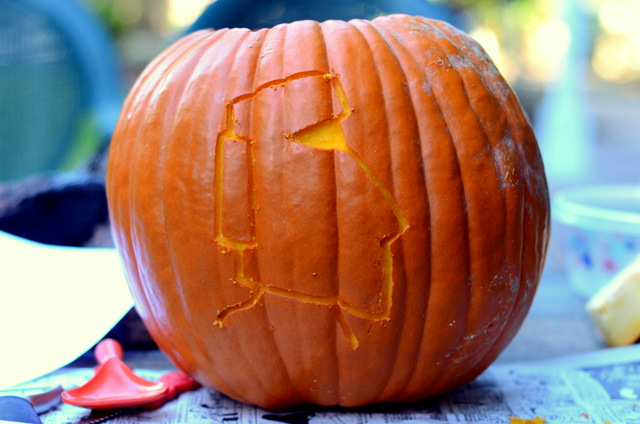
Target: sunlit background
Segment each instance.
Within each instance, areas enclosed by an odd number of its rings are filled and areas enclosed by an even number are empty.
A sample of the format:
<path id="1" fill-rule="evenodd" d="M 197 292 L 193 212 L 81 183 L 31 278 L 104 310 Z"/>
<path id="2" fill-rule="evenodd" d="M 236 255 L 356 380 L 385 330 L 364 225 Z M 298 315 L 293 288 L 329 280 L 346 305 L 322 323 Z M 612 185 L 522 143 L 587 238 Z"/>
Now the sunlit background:
<path id="1" fill-rule="evenodd" d="M 640 0 L 432 0 L 452 9 L 460 26 L 482 44 L 517 93 L 538 130 L 539 139 L 547 164 L 548 174 L 553 186 L 589 181 L 594 178 L 607 182 L 639 182 L 640 175 L 635 162 L 628 158 L 640 153 L 633 128 L 640 113 L 640 25 L 636 24 L 640 13 Z M 130 78 L 134 79 L 143 67 L 198 17 L 212 0 L 83 0 L 104 19 L 117 42 Z M 594 170 L 599 167 L 611 168 L 605 173 Z M 608 149 L 612 142 L 624 148 Z M 606 154 L 594 152 L 600 146 Z M 566 155 L 570 149 L 574 155 Z"/>
<path id="2" fill-rule="evenodd" d="M 464 16 L 465 30 L 475 37 L 491 55 L 507 78 L 513 83 L 520 80 L 538 83 L 546 83 L 558 77 L 571 42 L 578 36 L 588 46 L 587 57 L 592 76 L 606 82 L 618 84 L 640 82 L 640 26 L 637 21 L 640 16 L 640 0 L 479 0 L 438 0 L 437 2 L 449 5 Z M 132 65 L 143 63 L 156 54 L 168 40 L 195 20 L 212 0 L 83 0 L 103 18 L 115 36 L 127 62 Z M 576 28 L 571 28 L 572 12 L 584 14 Z M 575 33 L 579 26 L 581 33 Z"/>
<path id="3" fill-rule="evenodd" d="M 640 81 L 640 27 L 637 22 L 640 12 L 640 0 L 584 0 L 568 1 L 546 0 L 517 1 L 503 2 L 483 2 L 492 4 L 479 10 L 469 30 L 487 49 L 503 72 L 511 81 L 522 79 L 543 83 L 558 77 L 560 73 L 571 42 L 578 38 L 585 44 L 585 57 L 594 76 L 604 81 L 619 84 Z M 572 29 L 571 22 L 577 18 L 584 22 L 577 22 Z"/>
<path id="4" fill-rule="evenodd" d="M 192 23 L 212 1 L 208 0 L 82 0 L 102 18 L 115 38 L 129 72 L 135 73 L 156 55 L 184 29 Z"/>

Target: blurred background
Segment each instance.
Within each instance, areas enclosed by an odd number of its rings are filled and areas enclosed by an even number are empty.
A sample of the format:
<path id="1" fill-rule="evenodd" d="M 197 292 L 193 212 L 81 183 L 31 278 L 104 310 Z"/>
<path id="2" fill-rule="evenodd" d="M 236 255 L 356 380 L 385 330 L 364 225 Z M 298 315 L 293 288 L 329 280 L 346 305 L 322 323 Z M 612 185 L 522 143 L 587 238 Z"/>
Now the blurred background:
<path id="1" fill-rule="evenodd" d="M 553 187 L 589 180 L 640 181 L 640 172 L 628 153 L 638 151 L 634 130 L 640 108 L 640 28 L 635 22 L 640 12 L 640 0 L 432 0 L 426 9 L 427 0 L 353 1 L 333 2 L 259 0 L 239 19 L 229 1 L 218 0 L 221 6 L 215 13 L 227 12 L 227 19 L 210 16 L 208 24 L 257 27 L 308 16 L 347 18 L 360 15 L 367 17 L 390 12 L 423 12 L 448 21 L 468 32 L 483 45 L 517 93 L 537 128 Z M 0 111 L 5 118 L 0 128 L 0 181 L 10 181 L 48 170 L 70 170 L 80 165 L 101 148 L 117 115 L 117 106 L 134 80 L 148 62 L 171 42 L 190 28 L 215 1 L 209 0 L 51 0 L 49 8 L 75 2 L 95 19 L 108 38 L 92 49 L 103 51 L 113 49 L 109 61 L 95 56 L 86 60 L 102 63 L 113 75 L 93 68 L 88 74 L 103 72 L 103 79 L 84 86 L 96 91 L 95 84 L 108 88 L 94 96 L 110 97 L 113 111 L 83 109 L 79 125 L 71 131 L 48 132 L 63 141 L 48 144 L 34 127 L 38 121 L 47 126 L 51 120 L 64 120 L 61 97 L 74 95 L 73 90 L 61 90 L 66 85 L 83 84 L 73 80 L 62 66 L 50 67 L 36 79 L 26 71 L 10 64 L 18 60 L 55 61 L 70 55 L 57 35 L 45 35 L 47 15 L 38 21 L 34 17 L 18 19 L 20 2 L 42 7 L 46 0 L 1 0 L 4 10 L 16 9 L 14 14 L 6 13 L 0 20 Z M 33 107 L 34 101 L 49 95 L 58 96 L 59 101 L 34 119 L 32 110 L 28 118 L 18 113 L 20 108 Z M 9 140 L 24 137 L 25 128 L 41 141 L 19 143 Z M 16 58 L 16 49 L 30 49 L 29 58 Z M 87 30 L 81 43 L 88 43 L 99 37 Z M 618 154 L 609 151 L 612 143 L 625 146 Z M 290 4 L 296 4 L 303 12 L 289 13 Z M 599 167 L 612 168 L 605 175 L 594 170 Z M 236 0 L 237 9 L 252 2 Z M 68 14 L 70 20 L 82 21 L 82 17 Z M 595 153 L 600 147 L 608 151 L 604 156 Z M 571 148 L 573 156 L 557 154 Z M 32 29 L 31 34 L 19 35 L 27 27 Z M 317 3 L 326 15 L 318 16 Z"/>
<path id="2" fill-rule="evenodd" d="M 640 26 L 636 23 L 640 12 L 640 0 L 432 0 L 432 4 L 443 7 L 433 11 L 435 17 L 447 20 L 468 32 L 482 44 L 503 74 L 515 89 L 536 127 L 553 191 L 563 186 L 591 182 L 639 182 L 640 141 L 637 136 L 640 119 Z M 84 0 L 107 24 L 122 54 L 129 80 L 178 33 L 189 27 L 206 8 L 211 0 Z M 275 22 L 282 11 L 282 1 L 271 1 L 270 10 Z M 409 1 L 396 1 L 394 6 L 399 9 L 413 7 Z"/>

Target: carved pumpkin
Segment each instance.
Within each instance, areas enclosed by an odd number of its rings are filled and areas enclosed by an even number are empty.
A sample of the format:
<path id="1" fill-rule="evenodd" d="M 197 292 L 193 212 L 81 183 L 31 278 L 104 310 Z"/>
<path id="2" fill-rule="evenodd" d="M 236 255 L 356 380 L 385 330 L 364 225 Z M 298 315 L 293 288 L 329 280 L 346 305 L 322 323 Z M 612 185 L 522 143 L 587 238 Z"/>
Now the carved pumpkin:
<path id="1" fill-rule="evenodd" d="M 276 410 L 304 403 L 351 406 L 382 402 L 409 402 L 444 392 L 470 381 L 487 368 L 514 336 L 529 309 L 539 280 L 547 246 L 549 213 L 547 185 L 535 137 L 516 97 L 478 44 L 448 24 L 423 18 L 395 15 L 368 21 L 302 21 L 253 32 L 239 28 L 196 32 L 176 42 L 148 66 L 130 92 L 112 140 L 107 185 L 113 232 L 139 313 L 163 353 L 198 381 L 238 400 Z"/>

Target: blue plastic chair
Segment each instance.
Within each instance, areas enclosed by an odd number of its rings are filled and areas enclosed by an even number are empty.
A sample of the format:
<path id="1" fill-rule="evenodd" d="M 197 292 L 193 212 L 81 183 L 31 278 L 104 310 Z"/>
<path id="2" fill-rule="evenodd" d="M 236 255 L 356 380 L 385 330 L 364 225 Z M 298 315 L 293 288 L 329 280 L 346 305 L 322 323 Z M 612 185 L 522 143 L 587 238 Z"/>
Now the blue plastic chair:
<path id="1" fill-rule="evenodd" d="M 69 169 L 92 156 L 100 147 L 108 142 L 116 122 L 124 96 L 123 72 L 113 44 L 100 22 L 76 0 L 0 0 L 0 118 L 0 182 L 18 180 L 30 175 Z"/>

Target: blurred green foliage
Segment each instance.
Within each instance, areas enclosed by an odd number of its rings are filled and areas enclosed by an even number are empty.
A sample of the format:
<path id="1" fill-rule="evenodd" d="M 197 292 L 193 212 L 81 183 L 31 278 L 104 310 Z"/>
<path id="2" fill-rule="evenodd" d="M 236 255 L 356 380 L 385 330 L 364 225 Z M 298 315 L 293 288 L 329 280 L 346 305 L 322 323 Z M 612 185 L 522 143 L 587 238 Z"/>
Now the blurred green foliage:
<path id="1" fill-rule="evenodd" d="M 102 19 L 107 26 L 110 32 L 117 38 L 135 29 L 139 24 L 143 16 L 145 5 L 144 0 L 84 0 Z M 161 0 L 156 0 L 157 3 L 161 3 Z"/>

